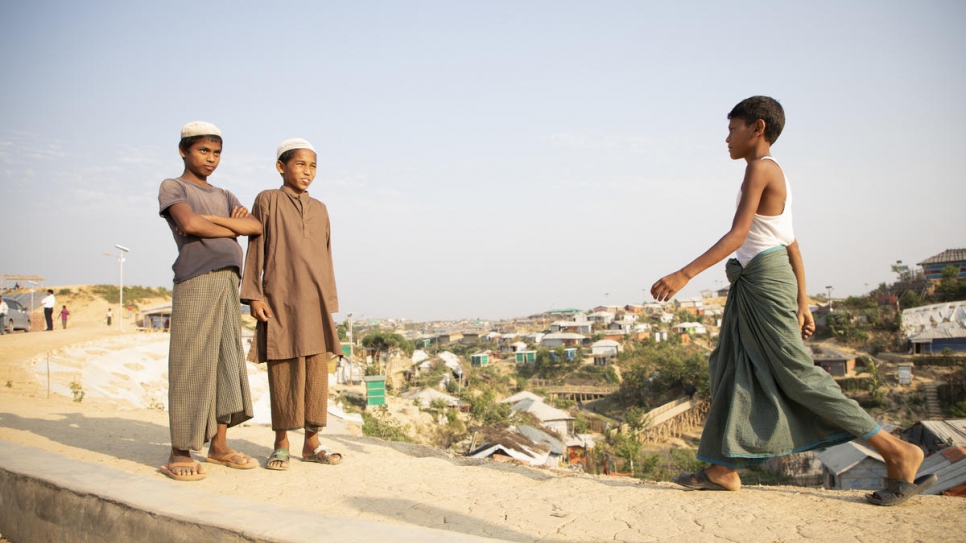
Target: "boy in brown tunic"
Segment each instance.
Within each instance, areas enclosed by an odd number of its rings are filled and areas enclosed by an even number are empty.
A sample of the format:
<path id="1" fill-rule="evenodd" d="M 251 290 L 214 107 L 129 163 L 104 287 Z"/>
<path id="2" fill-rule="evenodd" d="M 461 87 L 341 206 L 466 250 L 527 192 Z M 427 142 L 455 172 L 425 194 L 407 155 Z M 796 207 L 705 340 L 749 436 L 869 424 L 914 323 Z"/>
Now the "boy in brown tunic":
<path id="1" fill-rule="evenodd" d="M 305 429 L 302 460 L 330 464 L 340 463 L 342 455 L 332 451 L 320 443 L 318 433 L 327 423 L 328 362 L 332 355 L 339 352 L 340 344 L 332 313 L 339 309 L 331 255 L 329 218 L 326 205 L 308 195 L 307 189 L 316 176 L 317 156 L 310 143 L 301 138 L 282 141 L 278 149 L 276 167 L 283 180 L 282 188 L 263 191 L 256 197 L 251 212 L 262 224 L 262 236 L 250 237 L 241 291 L 241 299 L 250 305 L 252 315 L 258 320 L 251 358 L 268 364 L 269 384 L 273 430 L 276 434 L 273 452 L 266 466 L 274 470 L 286 470 L 289 463 L 288 430 Z"/>

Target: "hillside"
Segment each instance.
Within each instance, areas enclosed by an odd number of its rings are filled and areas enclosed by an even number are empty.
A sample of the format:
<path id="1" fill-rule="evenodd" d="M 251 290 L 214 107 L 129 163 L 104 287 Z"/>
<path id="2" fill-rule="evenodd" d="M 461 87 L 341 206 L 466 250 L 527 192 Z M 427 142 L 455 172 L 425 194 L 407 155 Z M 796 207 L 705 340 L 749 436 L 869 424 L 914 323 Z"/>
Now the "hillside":
<path id="1" fill-rule="evenodd" d="M 162 485 L 170 498 L 211 518 L 211 507 L 230 499 L 242 500 L 245 506 L 222 517 L 278 507 L 317 514 L 320 523 L 344 523 L 359 519 L 404 526 L 418 526 L 520 542 L 657 542 L 690 541 L 724 542 L 925 541 L 957 541 L 965 502 L 956 498 L 925 496 L 888 511 L 865 504 L 862 491 L 828 491 L 795 487 L 748 487 L 737 493 L 685 492 L 674 485 L 462 459 L 445 452 L 411 444 L 387 442 L 349 433 L 333 422 L 324 432 L 324 442 L 347 454 L 340 466 L 310 464 L 294 459 L 290 471 L 234 470 L 211 465 L 209 478 L 199 483 L 172 483 L 157 471 L 168 455 L 168 414 L 88 395 L 81 403 L 56 392 L 48 398 L 31 361 L 43 361 L 44 352 L 84 351 L 92 355 L 79 360 L 84 373 L 103 360 L 95 351 L 130 352 L 120 344 L 164 340 L 164 336 L 130 331 L 120 335 L 97 322 L 85 326 L 80 318 L 73 327 L 48 333 L 21 333 L 0 338 L 0 441 L 27 447 L 20 457 L 40 462 L 30 448 L 111 470 L 91 490 L 113 488 L 133 477 L 140 488 L 149 482 Z M 228 431 L 231 445 L 263 461 L 271 452 L 273 432 L 264 424 L 245 424 Z M 53 472 L 65 468 L 45 455 L 43 467 Z M 304 541 L 325 534 L 329 525 L 314 527 Z M 127 526 L 124 516 L 111 520 L 119 527 Z M 147 357 L 148 363 L 162 366 L 164 360 Z M 80 537 L 87 526 L 77 524 L 75 533 Z M 126 363 L 142 363 L 132 355 Z M 88 310 L 99 313 L 96 303 Z"/>

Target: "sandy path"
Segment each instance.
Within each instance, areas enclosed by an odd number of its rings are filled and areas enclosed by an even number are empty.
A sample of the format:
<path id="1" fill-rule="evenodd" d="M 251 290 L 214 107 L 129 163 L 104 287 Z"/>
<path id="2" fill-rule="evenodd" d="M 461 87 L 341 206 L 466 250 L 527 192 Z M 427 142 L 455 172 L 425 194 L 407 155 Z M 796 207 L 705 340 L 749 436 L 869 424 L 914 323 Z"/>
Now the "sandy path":
<path id="1" fill-rule="evenodd" d="M 440 451 L 411 445 L 386 443 L 334 428 L 326 430 L 328 442 L 347 455 L 341 466 L 323 466 L 295 461 L 287 473 L 258 469 L 244 472 L 211 465 L 207 480 L 189 484 L 217 496 L 227 495 L 346 517 L 419 525 L 515 541 L 589 542 L 604 541 L 784 541 L 963 541 L 966 500 L 936 496 L 917 498 L 914 504 L 889 509 L 865 505 L 861 492 L 835 492 L 788 487 L 751 487 L 737 493 L 685 492 L 668 483 L 639 483 L 632 480 L 585 476 L 453 458 Z M 156 471 L 168 452 L 167 414 L 162 411 L 89 395 L 80 404 L 55 391 L 48 400 L 45 383 L 37 377 L 37 361 L 71 352 L 130 352 L 133 360 L 150 341 L 138 333 L 124 335 L 80 326 L 75 329 L 0 337 L 0 438 L 165 481 Z M 263 460 L 269 453 L 272 435 L 268 426 L 248 424 L 228 432 L 231 445 Z M 64 380 L 71 371 L 61 371 L 54 380 Z M 96 355 L 80 365 L 99 364 Z M 292 436 L 297 450 L 298 436 Z"/>

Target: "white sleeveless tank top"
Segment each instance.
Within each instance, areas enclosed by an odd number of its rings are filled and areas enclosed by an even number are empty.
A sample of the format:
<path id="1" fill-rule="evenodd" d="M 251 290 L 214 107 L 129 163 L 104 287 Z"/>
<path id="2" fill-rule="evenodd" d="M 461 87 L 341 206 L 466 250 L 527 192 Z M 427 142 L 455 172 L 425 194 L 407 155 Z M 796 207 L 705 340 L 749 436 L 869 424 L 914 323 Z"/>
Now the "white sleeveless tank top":
<path id="1" fill-rule="evenodd" d="M 782 175 L 785 180 L 786 198 L 783 211 L 780 215 L 770 216 L 755 214 L 751 227 L 744 243 L 736 252 L 736 258 L 744 268 L 756 256 L 766 250 L 782 246 L 787 246 L 795 241 L 792 219 L 792 194 L 790 185 L 782 169 Z M 770 160 L 781 168 L 774 158 L 767 156 L 762 160 Z M 739 188 L 738 200 L 740 204 L 741 192 Z"/>

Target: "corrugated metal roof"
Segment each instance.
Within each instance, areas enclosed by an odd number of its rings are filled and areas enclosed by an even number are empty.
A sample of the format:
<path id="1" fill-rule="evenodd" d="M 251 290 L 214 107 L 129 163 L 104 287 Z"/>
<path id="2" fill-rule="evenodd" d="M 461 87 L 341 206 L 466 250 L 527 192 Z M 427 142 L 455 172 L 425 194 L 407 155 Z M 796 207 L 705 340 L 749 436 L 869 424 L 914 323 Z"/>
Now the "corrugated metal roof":
<path id="1" fill-rule="evenodd" d="M 511 406 L 514 411 L 526 411 L 543 423 L 558 420 L 575 420 L 569 413 L 545 404 L 542 400 L 524 399 Z"/>
<path id="2" fill-rule="evenodd" d="M 847 355 L 833 349 L 827 348 L 822 348 L 819 353 L 813 352 L 811 357 L 815 360 L 852 360 L 856 358 L 854 354 Z"/>
<path id="3" fill-rule="evenodd" d="M 528 391 L 522 391 L 497 402 L 500 403 L 508 403 L 515 404 L 523 400 L 528 399 L 537 401 L 541 401 L 544 399 L 538 395 Z"/>
<path id="4" fill-rule="evenodd" d="M 928 258 L 922 262 L 918 263 L 919 266 L 936 264 L 962 262 L 966 261 L 966 249 L 960 248 L 958 249 L 949 249 L 937 255 Z"/>
<path id="5" fill-rule="evenodd" d="M 920 421 L 919 424 L 926 428 L 941 440 L 952 446 L 966 446 L 966 419 L 951 419 L 953 420 L 933 421 Z"/>
<path id="6" fill-rule="evenodd" d="M 817 454 L 816 457 L 828 470 L 837 476 L 847 471 L 859 463 L 866 458 L 869 457 L 884 463 L 882 457 L 874 450 L 858 441 L 853 441 L 831 447 Z"/>
<path id="7" fill-rule="evenodd" d="M 547 334 L 543 337 L 543 341 L 557 339 L 566 340 L 570 339 L 575 340 L 581 340 L 586 339 L 587 336 L 575 333 L 563 332 L 558 332 L 556 333 Z"/>
<path id="8" fill-rule="evenodd" d="M 458 398 L 451 396 L 429 387 L 408 391 L 401 396 L 407 399 L 415 399 L 419 400 L 422 406 L 426 407 L 431 405 L 432 401 L 439 399 L 445 401 L 449 406 L 454 407 L 459 404 Z"/>
<path id="9" fill-rule="evenodd" d="M 517 450 L 507 445 L 496 443 L 498 444 L 487 444 L 468 454 L 467 457 L 472 458 L 486 458 L 498 452 L 500 452 L 516 460 L 534 465 L 545 465 L 551 451 L 541 452 L 533 451 L 526 447 L 521 446 L 521 450 Z"/>
<path id="10" fill-rule="evenodd" d="M 963 447 L 951 447 L 925 459 L 917 475 L 922 475 L 935 473 L 940 480 L 934 486 L 926 490 L 923 494 L 939 494 L 943 491 L 966 483 L 966 462 L 964 458 L 966 451 Z"/>
<path id="11" fill-rule="evenodd" d="M 517 427 L 517 431 L 524 435 L 536 444 L 544 444 L 548 446 L 552 454 L 564 455 L 565 447 L 561 441 L 548 433 L 528 425 L 521 425 Z"/>

